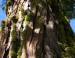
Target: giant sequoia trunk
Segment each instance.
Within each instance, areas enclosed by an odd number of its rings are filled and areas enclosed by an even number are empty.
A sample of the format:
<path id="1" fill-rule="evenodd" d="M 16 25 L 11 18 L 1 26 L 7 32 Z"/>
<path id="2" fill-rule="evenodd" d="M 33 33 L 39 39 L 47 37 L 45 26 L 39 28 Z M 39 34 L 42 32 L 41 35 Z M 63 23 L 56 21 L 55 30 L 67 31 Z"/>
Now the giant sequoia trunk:
<path id="1" fill-rule="evenodd" d="M 0 39 L 1 43 L 0 48 L 1 52 L 0 53 L 0 58 L 68 58 L 66 57 L 70 58 L 74 58 L 75 52 L 73 52 L 73 50 L 75 48 L 71 48 L 75 46 L 74 45 L 74 39 L 75 41 L 73 33 L 67 20 L 63 14 L 63 12 L 59 5 L 60 4 L 59 0 L 40 0 L 42 1 L 38 0 L 37 1 L 35 0 L 7 0 L 6 6 L 6 10 L 7 16 L 6 20 L 2 22 L 2 27 L 0 33 Z"/>

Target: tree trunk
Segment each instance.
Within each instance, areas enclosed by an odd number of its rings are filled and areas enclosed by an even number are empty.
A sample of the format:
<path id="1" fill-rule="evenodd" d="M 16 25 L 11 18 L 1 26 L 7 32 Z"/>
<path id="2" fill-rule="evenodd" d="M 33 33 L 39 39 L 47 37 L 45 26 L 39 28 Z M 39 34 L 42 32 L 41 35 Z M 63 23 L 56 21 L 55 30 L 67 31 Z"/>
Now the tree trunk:
<path id="1" fill-rule="evenodd" d="M 17 0 L 11 1 L 13 0 L 7 0 L 8 4 L 7 2 L 7 18 L 4 24 L 5 28 L 4 29 L 5 31 L 0 34 L 0 40 L 4 40 L 0 42 L 2 42 L 2 44 L 5 40 L 7 41 L 3 44 L 6 44 L 5 48 L 3 48 L 3 45 L 0 49 L 2 48 L 3 49 L 0 55 L 0 58 L 66 58 L 64 57 L 72 58 L 72 57 L 74 58 L 75 56 L 73 54 L 75 53 L 71 54 L 74 56 L 67 57 L 69 56 L 70 52 L 69 54 L 65 49 L 68 47 L 71 48 L 70 46 L 74 44 L 74 39 L 75 37 L 73 36 L 73 32 L 72 32 L 69 24 L 65 18 L 65 16 L 61 13 L 63 12 L 59 10 L 58 2 L 54 0 L 49 1 L 49 0 L 40 1 L 38 0 L 37 1 L 33 0 Z M 69 32 L 68 34 L 65 30 L 71 31 L 72 35 L 71 36 Z M 73 44 L 68 44 L 66 40 L 68 40 L 72 43 L 73 42 Z M 71 39 L 73 38 L 73 40 L 70 41 L 71 40 L 67 38 L 69 35 Z M 1 35 L 3 34 L 5 33 L 5 35 Z M 67 26 L 68 28 L 64 27 Z M 11 8 L 11 13 L 10 11 Z M 8 37 L 3 37 L 6 36 Z M 68 56 L 66 56 L 67 54 Z M 6 31 L 7 30 L 9 31 Z M 9 34 L 6 34 L 7 33 Z M 66 55 L 65 54 L 66 52 Z"/>

